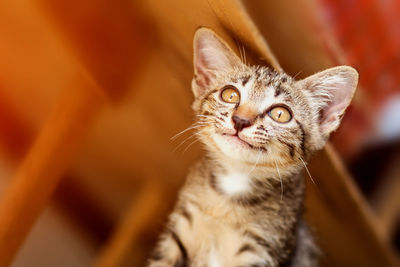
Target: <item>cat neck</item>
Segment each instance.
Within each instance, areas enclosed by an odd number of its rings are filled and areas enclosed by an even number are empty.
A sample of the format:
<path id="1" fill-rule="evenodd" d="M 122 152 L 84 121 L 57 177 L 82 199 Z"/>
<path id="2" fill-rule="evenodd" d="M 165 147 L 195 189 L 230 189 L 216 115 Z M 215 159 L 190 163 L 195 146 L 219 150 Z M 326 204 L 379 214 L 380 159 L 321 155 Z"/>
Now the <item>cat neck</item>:
<path id="1" fill-rule="evenodd" d="M 260 160 L 257 162 L 249 162 L 242 160 L 236 160 L 224 155 L 217 154 L 211 153 L 207 153 L 206 157 L 207 165 L 211 166 L 214 170 L 215 174 L 221 175 L 228 174 L 238 174 L 242 176 L 244 175 L 251 179 L 263 179 L 267 178 L 279 180 L 285 178 L 292 176 L 296 176 L 302 170 L 302 166 L 298 164 L 291 163 L 280 165 L 276 162 L 263 162 Z"/>
<path id="2" fill-rule="evenodd" d="M 298 166 L 289 166 L 285 168 L 274 166 L 270 164 L 249 164 L 245 162 L 236 161 L 225 157 L 217 157 L 207 156 L 206 161 L 211 173 L 210 184 L 214 190 L 227 197 L 237 199 L 252 199 L 273 198 L 281 201 L 289 192 L 298 191 L 301 197 L 303 193 L 304 182 L 301 173 L 301 168 Z"/>

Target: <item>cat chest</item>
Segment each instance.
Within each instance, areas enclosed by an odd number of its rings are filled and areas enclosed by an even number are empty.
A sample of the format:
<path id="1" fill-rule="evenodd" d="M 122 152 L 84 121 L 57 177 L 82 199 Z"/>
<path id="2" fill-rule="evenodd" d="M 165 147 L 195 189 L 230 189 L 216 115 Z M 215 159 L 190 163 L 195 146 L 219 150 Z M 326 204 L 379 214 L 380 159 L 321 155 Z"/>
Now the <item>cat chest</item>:
<path id="1" fill-rule="evenodd" d="M 269 257 L 264 248 L 259 246 L 254 239 L 245 234 L 247 232 L 257 233 L 257 229 L 253 227 L 253 224 L 246 215 L 233 211 L 221 210 L 225 205 L 220 206 L 217 204 L 211 209 L 206 209 L 205 213 L 193 206 L 189 205 L 188 210 L 191 214 L 191 221 L 181 217 L 177 222 L 176 226 L 183 243 L 187 250 L 192 266 L 226 267 L 231 266 L 245 266 L 255 263 L 265 263 Z M 216 217 L 208 213 L 213 211 L 224 212 L 226 215 Z M 241 219 L 237 219 L 240 215 Z"/>
<path id="2" fill-rule="evenodd" d="M 240 255 L 238 254 L 245 241 L 245 237 L 241 235 L 241 229 L 237 229 L 227 222 L 222 220 L 217 220 L 203 214 L 194 217 L 191 225 L 184 221 L 177 224 L 181 238 L 187 249 L 192 266 L 226 267 L 233 266 L 248 261 L 247 257 L 255 257 L 250 255 Z"/>

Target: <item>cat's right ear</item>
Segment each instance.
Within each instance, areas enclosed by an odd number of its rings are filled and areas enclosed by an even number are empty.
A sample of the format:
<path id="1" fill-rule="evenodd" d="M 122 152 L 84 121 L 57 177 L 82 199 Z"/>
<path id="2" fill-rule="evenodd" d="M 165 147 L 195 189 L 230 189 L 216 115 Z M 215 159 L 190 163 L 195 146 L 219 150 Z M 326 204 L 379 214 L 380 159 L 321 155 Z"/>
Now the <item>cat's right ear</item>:
<path id="1" fill-rule="evenodd" d="M 194 78 L 192 84 L 193 94 L 197 97 L 203 94 L 207 90 L 213 79 L 215 79 L 218 72 L 223 72 L 231 69 L 240 67 L 242 63 L 240 59 L 236 55 L 228 45 L 211 30 L 206 28 L 200 28 L 195 32 L 193 47 L 194 45 Z"/>

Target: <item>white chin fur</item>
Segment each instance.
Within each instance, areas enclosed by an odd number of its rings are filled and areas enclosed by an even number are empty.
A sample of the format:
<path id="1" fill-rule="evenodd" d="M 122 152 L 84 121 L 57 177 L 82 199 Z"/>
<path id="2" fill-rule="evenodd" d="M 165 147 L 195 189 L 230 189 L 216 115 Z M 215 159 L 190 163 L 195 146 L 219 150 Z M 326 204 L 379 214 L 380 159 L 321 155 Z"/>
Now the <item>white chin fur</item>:
<path id="1" fill-rule="evenodd" d="M 263 156 L 266 152 L 250 148 L 249 146 L 234 138 L 229 136 L 224 136 L 220 134 L 213 134 L 212 137 L 217 145 L 224 155 L 234 160 L 250 162 L 260 162 Z"/>

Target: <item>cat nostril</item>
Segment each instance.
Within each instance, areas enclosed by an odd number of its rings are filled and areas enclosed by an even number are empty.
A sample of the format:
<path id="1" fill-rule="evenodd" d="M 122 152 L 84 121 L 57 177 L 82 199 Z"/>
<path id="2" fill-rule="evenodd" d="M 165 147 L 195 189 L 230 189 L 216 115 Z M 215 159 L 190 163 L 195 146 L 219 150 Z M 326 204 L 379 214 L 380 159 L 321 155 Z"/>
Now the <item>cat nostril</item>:
<path id="1" fill-rule="evenodd" d="M 242 118 L 236 115 L 232 116 L 232 118 L 234 123 L 234 127 L 237 131 L 241 131 L 242 129 L 250 126 L 251 125 L 251 121 L 250 120 L 246 118 Z"/>

